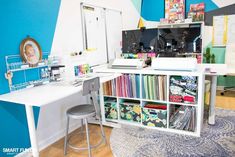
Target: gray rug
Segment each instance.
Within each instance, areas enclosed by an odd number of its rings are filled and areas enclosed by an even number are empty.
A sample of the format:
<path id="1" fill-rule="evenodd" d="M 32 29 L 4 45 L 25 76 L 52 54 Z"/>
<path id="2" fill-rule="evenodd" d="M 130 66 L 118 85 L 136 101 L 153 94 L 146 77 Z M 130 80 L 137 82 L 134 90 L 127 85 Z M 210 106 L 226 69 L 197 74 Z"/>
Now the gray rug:
<path id="1" fill-rule="evenodd" d="M 119 157 L 213 157 L 235 157 L 235 111 L 231 111 L 227 110 L 217 109 L 216 112 L 216 124 L 213 126 L 211 126 L 206 123 L 204 123 L 203 129 L 200 137 L 195 137 L 176 134 L 159 131 L 151 129 L 144 129 L 139 127 L 135 127 L 124 125 L 120 128 L 113 128 L 110 139 L 111 148 L 114 156 Z"/>

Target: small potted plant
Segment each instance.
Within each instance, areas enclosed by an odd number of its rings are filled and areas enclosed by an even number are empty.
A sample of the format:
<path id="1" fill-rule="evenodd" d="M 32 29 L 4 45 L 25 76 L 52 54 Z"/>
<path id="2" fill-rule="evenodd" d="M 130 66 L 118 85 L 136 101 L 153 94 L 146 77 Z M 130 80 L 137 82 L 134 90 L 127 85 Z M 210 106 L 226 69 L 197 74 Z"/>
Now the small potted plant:
<path id="1" fill-rule="evenodd" d="M 211 57 L 210 48 L 208 48 L 210 47 L 206 48 L 206 54 L 205 52 L 204 56 L 206 60 L 206 63 L 210 63 L 211 59 Z"/>

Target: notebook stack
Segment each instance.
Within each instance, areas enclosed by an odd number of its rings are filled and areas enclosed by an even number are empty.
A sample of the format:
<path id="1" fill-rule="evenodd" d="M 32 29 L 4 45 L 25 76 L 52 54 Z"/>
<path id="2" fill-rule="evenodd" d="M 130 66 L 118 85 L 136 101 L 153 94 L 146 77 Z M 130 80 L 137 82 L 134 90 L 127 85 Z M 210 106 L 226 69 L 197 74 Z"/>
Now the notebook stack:
<path id="1" fill-rule="evenodd" d="M 104 93 L 103 94 L 107 96 L 116 96 L 116 79 L 110 81 L 108 81 L 104 83 L 103 84 L 103 91 Z"/>
<path id="2" fill-rule="evenodd" d="M 151 75 L 144 75 L 143 78 L 143 98 L 151 100 L 162 100 L 162 101 L 166 100 L 167 94 L 167 77 L 162 75 L 161 76 Z"/>
<path id="3" fill-rule="evenodd" d="M 117 78 L 117 80 L 118 96 L 121 97 L 136 98 L 140 98 L 140 88 L 139 90 L 140 84 L 140 75 L 130 74 L 123 74 L 123 75 Z"/>

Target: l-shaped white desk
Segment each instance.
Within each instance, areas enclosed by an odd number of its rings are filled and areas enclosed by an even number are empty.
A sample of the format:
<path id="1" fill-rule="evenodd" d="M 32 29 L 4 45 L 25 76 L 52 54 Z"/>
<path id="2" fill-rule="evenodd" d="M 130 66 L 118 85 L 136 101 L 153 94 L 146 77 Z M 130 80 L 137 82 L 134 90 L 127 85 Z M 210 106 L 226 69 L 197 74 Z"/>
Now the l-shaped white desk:
<path id="1" fill-rule="evenodd" d="M 39 155 L 38 145 L 37 141 L 35 125 L 34 119 L 33 106 L 41 107 L 42 106 L 55 102 L 72 95 L 78 93 L 82 90 L 82 86 L 75 87 L 70 84 L 61 82 L 56 82 L 58 83 L 52 83 L 45 85 L 40 86 L 33 88 L 25 89 L 2 95 L 0 95 L 0 101 L 4 101 L 9 102 L 25 105 L 28 125 L 31 145 L 32 151 L 32 153 L 34 157 L 38 157 Z M 226 65 L 222 64 L 221 65 L 217 65 L 203 64 L 205 65 L 200 65 L 201 70 L 205 71 L 206 68 L 212 68 L 210 69 L 214 72 L 205 72 L 205 75 L 211 76 L 212 80 L 211 85 L 210 112 L 209 121 L 209 124 L 214 124 L 215 122 L 215 104 L 216 90 L 217 76 L 219 75 L 223 75 L 227 74 L 227 70 Z M 120 72 L 115 74 L 107 75 L 101 78 L 101 83 L 108 81 L 117 77 L 120 76 Z"/>

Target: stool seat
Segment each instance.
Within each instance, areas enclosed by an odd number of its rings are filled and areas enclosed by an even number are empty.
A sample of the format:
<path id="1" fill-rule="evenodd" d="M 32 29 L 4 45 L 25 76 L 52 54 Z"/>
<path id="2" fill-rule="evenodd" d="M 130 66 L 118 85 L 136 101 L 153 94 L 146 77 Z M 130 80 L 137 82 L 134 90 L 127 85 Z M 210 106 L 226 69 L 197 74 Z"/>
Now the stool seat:
<path id="1" fill-rule="evenodd" d="M 78 105 L 71 108 L 67 110 L 67 114 L 66 112 L 67 116 L 68 116 L 74 119 L 81 119 L 93 116 L 95 116 L 96 113 L 94 105 L 88 104 L 81 104 L 83 105 Z"/>

